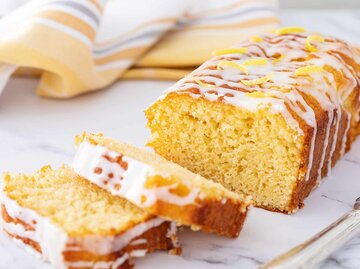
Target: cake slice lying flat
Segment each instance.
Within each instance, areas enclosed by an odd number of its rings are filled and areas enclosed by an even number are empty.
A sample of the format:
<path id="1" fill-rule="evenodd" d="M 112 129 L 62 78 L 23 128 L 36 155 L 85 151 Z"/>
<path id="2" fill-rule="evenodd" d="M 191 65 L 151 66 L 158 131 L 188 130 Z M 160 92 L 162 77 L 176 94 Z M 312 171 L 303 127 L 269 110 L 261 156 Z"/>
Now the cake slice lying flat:
<path id="1" fill-rule="evenodd" d="M 277 29 L 274 33 L 254 37 L 250 40 L 236 46 L 213 52 L 215 56 L 169 89 L 153 104 L 145 112 L 152 135 L 148 143 L 160 155 L 192 171 L 222 184 L 231 191 L 252 196 L 256 206 L 286 213 L 292 213 L 302 206 L 304 200 L 315 186 L 319 184 L 338 160 L 350 146 L 360 131 L 360 56 L 358 51 L 349 44 L 336 38 L 307 33 L 301 28 L 288 28 Z"/>
<path id="2" fill-rule="evenodd" d="M 56 172 L 49 167 L 45 167 L 31 175 L 17 175 L 5 174 L 1 193 L 2 219 L 2 226 L 7 233 L 28 250 L 32 251 L 51 263 L 56 268 L 113 268 L 120 269 L 133 267 L 131 261 L 132 257 L 140 257 L 156 249 L 178 251 L 176 244 L 176 226 L 172 223 L 149 214 L 133 205 L 126 200 L 112 195 L 79 176 L 69 168 L 63 167 Z"/>
<path id="3" fill-rule="evenodd" d="M 78 149 L 72 165 L 74 170 L 82 176 L 115 195 L 123 197 L 149 212 L 167 219 L 176 221 L 180 225 L 187 225 L 195 229 L 200 229 L 207 232 L 212 232 L 230 237 L 238 236 L 244 222 L 250 202 L 250 198 L 235 194 L 227 190 L 219 184 L 207 180 L 181 167 L 145 150 L 140 149 L 111 139 L 105 138 L 100 135 L 85 134 L 78 138 Z"/>

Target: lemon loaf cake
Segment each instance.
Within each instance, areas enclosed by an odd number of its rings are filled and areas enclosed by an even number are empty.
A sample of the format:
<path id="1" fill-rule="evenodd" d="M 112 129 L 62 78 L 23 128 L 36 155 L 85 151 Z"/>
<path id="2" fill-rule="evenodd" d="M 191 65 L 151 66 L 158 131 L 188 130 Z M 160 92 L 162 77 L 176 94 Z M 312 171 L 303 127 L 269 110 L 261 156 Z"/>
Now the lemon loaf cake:
<path id="1" fill-rule="evenodd" d="M 155 215 L 176 221 L 178 225 L 186 225 L 195 230 L 201 229 L 206 232 L 212 232 L 230 237 L 237 237 L 243 225 L 251 201 L 249 197 L 238 195 L 227 190 L 220 184 L 211 182 L 163 158 L 145 150 L 98 135 L 85 134 L 77 137 L 78 148 L 72 166 L 77 173 L 114 195 L 124 197 L 136 205 Z"/>
<path id="2" fill-rule="evenodd" d="M 56 268 L 88 268 L 117 269 L 132 268 L 132 258 L 144 256 L 148 252 L 158 249 L 165 250 L 170 250 L 175 253 L 180 252 L 176 240 L 176 227 L 173 223 L 145 212 L 124 199 L 115 197 L 81 177 L 67 167 L 62 167 L 56 172 L 49 167 L 45 167 L 32 175 L 16 174 L 5 174 L 3 179 L 1 197 L 2 215 L 2 225 L 4 230 L 19 243 L 28 250 L 36 254 L 49 262 Z"/>
<path id="3" fill-rule="evenodd" d="M 214 57 L 170 88 L 154 103 L 145 112 L 152 135 L 148 143 L 158 154 L 210 179 L 221 183 L 230 190 L 252 196 L 256 206 L 270 210 L 291 213 L 303 205 L 303 201 L 330 171 L 337 161 L 350 146 L 360 131 L 359 118 L 360 101 L 359 94 L 360 57 L 358 51 L 346 42 L 330 37 L 308 33 L 302 28 L 286 27 L 261 36 L 254 36 L 250 40 L 232 48 L 215 51 Z"/>

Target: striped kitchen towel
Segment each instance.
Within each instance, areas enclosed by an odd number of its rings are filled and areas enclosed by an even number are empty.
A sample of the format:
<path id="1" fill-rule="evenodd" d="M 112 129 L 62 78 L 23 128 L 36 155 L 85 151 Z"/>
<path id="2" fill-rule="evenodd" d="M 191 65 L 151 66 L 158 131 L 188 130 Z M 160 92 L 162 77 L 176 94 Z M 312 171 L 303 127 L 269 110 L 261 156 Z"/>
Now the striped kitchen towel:
<path id="1" fill-rule="evenodd" d="M 38 0 L 26 1 L 2 0 L 0 27 L 0 92 L 13 73 L 22 74 L 39 75 L 40 79 L 37 89 L 37 94 L 48 97 L 61 98 L 68 98 L 87 92 L 104 88 L 119 79 L 134 78 L 178 79 L 210 57 L 213 50 L 229 46 L 250 36 L 277 27 L 279 22 L 275 14 L 276 0 L 111 0 Z M 16 1 L 26 2 L 8 13 L 3 2 L 12 3 L 11 9 Z"/>

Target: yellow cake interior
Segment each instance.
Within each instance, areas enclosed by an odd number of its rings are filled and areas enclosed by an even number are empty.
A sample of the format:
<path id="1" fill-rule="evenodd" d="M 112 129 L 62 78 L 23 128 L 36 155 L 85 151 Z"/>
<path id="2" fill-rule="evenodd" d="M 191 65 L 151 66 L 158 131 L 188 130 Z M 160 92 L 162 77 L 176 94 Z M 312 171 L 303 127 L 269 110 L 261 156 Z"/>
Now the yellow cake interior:
<path id="1" fill-rule="evenodd" d="M 187 95 L 174 93 L 169 95 L 164 99 L 155 103 L 146 112 L 149 127 L 153 136 L 148 144 L 154 148 L 157 153 L 207 178 L 223 184 L 227 188 L 233 191 L 252 196 L 257 206 L 263 206 L 270 209 L 284 211 L 291 210 L 290 205 L 297 178 L 304 175 L 304 169 L 300 169 L 304 137 L 289 127 L 282 116 L 270 113 L 267 109 L 260 109 L 255 112 L 239 108 L 219 102 L 211 102 L 201 98 L 193 98 Z"/>
<path id="2" fill-rule="evenodd" d="M 93 234 L 100 235 L 112 235 L 120 233 L 152 217 L 151 215 L 134 206 L 122 198 L 113 196 L 108 192 L 97 187 L 85 179 L 78 176 L 69 168 L 63 167 L 56 171 L 53 170 L 49 167 L 45 167 L 34 174 L 30 175 L 21 174 L 15 175 L 6 174 L 4 177 L 4 193 L 11 199 L 15 200 L 20 206 L 34 210 L 40 215 L 49 219 L 71 236 L 77 236 L 79 237 Z"/>

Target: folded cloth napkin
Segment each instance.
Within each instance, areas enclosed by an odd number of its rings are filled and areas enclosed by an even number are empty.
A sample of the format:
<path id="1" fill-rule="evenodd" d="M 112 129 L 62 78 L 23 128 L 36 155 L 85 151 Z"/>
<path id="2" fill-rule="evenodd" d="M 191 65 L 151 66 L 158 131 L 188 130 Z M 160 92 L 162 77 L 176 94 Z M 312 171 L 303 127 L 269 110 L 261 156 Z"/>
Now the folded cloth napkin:
<path id="1" fill-rule="evenodd" d="M 0 22 L 0 92 L 12 73 L 41 75 L 36 94 L 47 97 L 68 98 L 87 92 L 104 88 L 120 78 L 139 78 L 178 79 L 208 58 L 213 50 L 230 46 L 248 37 L 277 27 L 280 22 L 275 14 L 276 0 L 111 0 L 32 0 L 25 3 L 8 14 L 4 10 L 0 10 L 0 14 L 4 14 Z M 3 0 L 3 2 L 12 2 L 14 0 Z"/>

